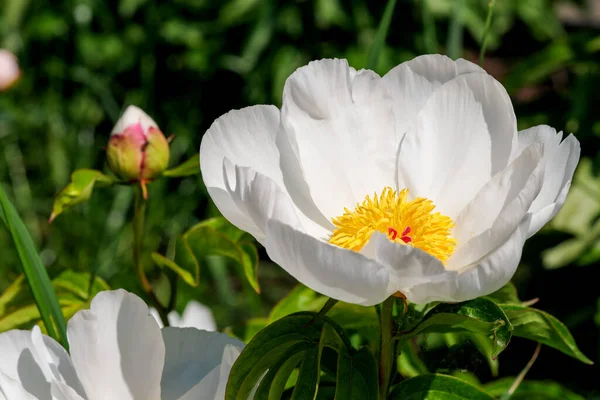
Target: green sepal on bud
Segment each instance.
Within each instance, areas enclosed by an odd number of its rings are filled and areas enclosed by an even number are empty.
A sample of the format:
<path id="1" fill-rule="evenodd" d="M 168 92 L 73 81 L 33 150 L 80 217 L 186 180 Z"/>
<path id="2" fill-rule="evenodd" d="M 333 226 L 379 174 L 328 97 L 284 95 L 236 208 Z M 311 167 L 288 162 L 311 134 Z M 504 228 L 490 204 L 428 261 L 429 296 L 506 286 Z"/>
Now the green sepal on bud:
<path id="1" fill-rule="evenodd" d="M 108 166 L 115 175 L 126 182 L 140 182 L 144 193 L 144 197 L 147 197 L 146 190 L 146 183 L 161 175 L 168 165 L 170 154 L 169 143 L 155 122 L 146 113 L 136 106 L 129 106 L 119 120 L 112 131 L 107 150 L 107 158 Z"/>

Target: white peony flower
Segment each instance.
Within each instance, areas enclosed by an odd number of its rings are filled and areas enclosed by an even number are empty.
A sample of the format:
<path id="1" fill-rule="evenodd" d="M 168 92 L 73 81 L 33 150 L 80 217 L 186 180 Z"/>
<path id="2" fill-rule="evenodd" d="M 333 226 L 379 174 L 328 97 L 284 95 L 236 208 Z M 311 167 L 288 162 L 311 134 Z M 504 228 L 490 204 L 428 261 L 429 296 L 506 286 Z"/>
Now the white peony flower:
<path id="1" fill-rule="evenodd" d="M 0 91 L 3 91 L 9 88 L 17 81 L 21 74 L 18 63 L 18 61 L 14 54 L 7 50 L 0 49 Z"/>
<path id="2" fill-rule="evenodd" d="M 100 292 L 92 301 L 90 310 L 80 311 L 68 322 L 68 336 L 71 356 L 54 340 L 42 334 L 37 326 L 31 331 L 13 330 L 0 334 L 0 400 L 96 400 L 117 399 L 166 400 L 177 399 L 194 400 L 198 399 L 219 400 L 224 398 L 225 388 L 230 369 L 244 345 L 225 334 L 208 332 L 190 328 L 165 328 L 161 331 L 150 315 L 146 304 L 138 297 L 123 290 Z"/>
<path id="3" fill-rule="evenodd" d="M 417 303 L 466 300 L 491 293 L 509 281 L 518 266 L 524 241 L 555 215 L 564 202 L 580 154 L 579 142 L 571 135 L 561 142 L 562 134 L 547 126 L 538 126 L 518 133 L 512 104 L 504 88 L 481 68 L 463 59 L 455 61 L 440 55 L 425 55 L 399 65 L 382 77 L 369 70 L 356 71 L 343 60 L 319 60 L 297 70 L 285 83 L 282 109 L 264 104 L 230 112 L 216 120 L 202 139 L 200 158 L 203 179 L 214 202 L 225 217 L 263 243 L 270 258 L 305 285 L 337 300 L 371 306 L 398 292 Z"/>
<path id="4" fill-rule="evenodd" d="M 196 301 L 193 300 L 188 302 L 184 310 L 183 314 L 180 315 L 177 311 L 171 311 L 167 316 L 170 326 L 182 328 L 189 327 L 209 331 L 216 331 L 217 328 L 215 320 L 210 308 Z M 150 306 L 150 313 L 162 329 L 163 324 L 157 310 Z"/>

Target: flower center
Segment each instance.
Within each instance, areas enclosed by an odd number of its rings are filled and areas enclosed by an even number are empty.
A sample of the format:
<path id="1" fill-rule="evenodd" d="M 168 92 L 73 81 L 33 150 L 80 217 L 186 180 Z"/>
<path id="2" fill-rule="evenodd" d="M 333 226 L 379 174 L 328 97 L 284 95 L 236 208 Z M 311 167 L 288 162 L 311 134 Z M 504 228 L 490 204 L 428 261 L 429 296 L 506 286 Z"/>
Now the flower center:
<path id="1" fill-rule="evenodd" d="M 456 240 L 451 237 L 451 231 L 454 226 L 453 220 L 449 217 L 433 211 L 435 206 L 431 200 L 424 198 L 418 198 L 408 201 L 408 189 L 404 189 L 398 192 L 389 187 L 385 187 L 379 197 L 376 192 L 372 198 L 368 194 L 362 203 L 357 204 L 354 210 L 344 209 L 344 214 L 332 219 L 335 229 L 329 241 L 332 244 L 355 251 L 359 252 L 369 240 L 372 234 L 377 231 L 385 233 L 391 241 L 400 243 L 418 248 L 426 252 L 444 262 L 450 257 L 456 244 Z"/>

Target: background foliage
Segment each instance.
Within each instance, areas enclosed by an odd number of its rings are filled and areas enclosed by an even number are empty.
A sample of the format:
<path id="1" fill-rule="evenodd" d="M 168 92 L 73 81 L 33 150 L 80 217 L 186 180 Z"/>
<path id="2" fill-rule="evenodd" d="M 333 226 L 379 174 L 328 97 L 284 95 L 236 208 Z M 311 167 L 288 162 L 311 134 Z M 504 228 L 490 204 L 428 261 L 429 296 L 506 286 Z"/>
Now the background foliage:
<path id="1" fill-rule="evenodd" d="M 98 1 L 94 0 L 0 0 L 0 46 L 17 53 L 24 73 L 17 87 L 0 95 L 0 177 L 35 242 L 59 294 L 60 306 L 73 312 L 87 303 L 92 293 L 107 287 L 124 287 L 141 295 L 131 262 L 133 192 L 127 187 L 96 189 L 90 200 L 48 223 L 54 197 L 69 181 L 71 172 L 78 168 L 105 169 L 104 150 L 113 124 L 127 104 L 136 104 L 153 116 L 167 136 L 174 133 L 171 166 L 197 155 L 202 134 L 216 118 L 231 109 L 259 103 L 280 104 L 284 78 L 309 60 L 327 57 L 347 58 L 356 69 L 365 66 L 386 2 L 362 0 L 174 0 L 166 3 L 143 0 Z M 582 159 L 565 208 L 549 226 L 527 242 L 521 266 L 513 280 L 522 300 L 539 299 L 536 307 L 555 315 L 569 327 L 583 353 L 596 362 L 600 359 L 600 293 L 597 280 L 600 256 L 600 158 L 597 150 L 600 139 L 600 55 L 600 15 L 598 1 L 496 0 L 484 67 L 504 84 L 513 99 L 520 129 L 543 123 L 575 134 L 582 144 Z M 230 257 L 204 254 L 198 261 L 200 284 L 196 289 L 179 281 L 175 305 L 180 311 L 191 297 L 212 307 L 219 327 L 249 339 L 263 324 L 298 310 L 318 310 L 325 300 L 298 286 L 259 249 L 259 297 L 245 278 L 241 264 Z M 423 53 L 444 53 L 477 61 L 487 13 L 488 0 L 398 0 L 387 42 L 376 69 L 382 75 L 395 65 Z M 158 268 L 151 258 L 152 251 L 173 256 L 178 236 L 208 217 L 218 216 L 198 175 L 150 184 L 144 264 L 165 303 L 173 291 L 165 278 L 173 273 Z M 420 371 L 452 373 L 467 379 L 489 382 L 489 394 L 502 393 L 531 357 L 535 344 L 516 337 L 497 361 L 480 354 L 477 339 L 433 334 L 412 342 L 411 349 L 422 357 L 417 364 L 405 359 L 401 371 L 405 377 Z M 528 375 L 528 380 L 555 380 L 562 387 L 546 386 L 562 398 L 577 393 L 587 398 L 600 397 L 597 380 L 600 368 L 588 366 L 546 346 Z M 35 308 L 18 299 L 20 267 L 17 254 L 6 230 L 0 231 L 0 331 L 16 325 L 26 328 L 36 321 Z M 340 325 L 369 338 L 377 324 L 376 314 L 359 307 L 341 304 L 330 314 Z"/>

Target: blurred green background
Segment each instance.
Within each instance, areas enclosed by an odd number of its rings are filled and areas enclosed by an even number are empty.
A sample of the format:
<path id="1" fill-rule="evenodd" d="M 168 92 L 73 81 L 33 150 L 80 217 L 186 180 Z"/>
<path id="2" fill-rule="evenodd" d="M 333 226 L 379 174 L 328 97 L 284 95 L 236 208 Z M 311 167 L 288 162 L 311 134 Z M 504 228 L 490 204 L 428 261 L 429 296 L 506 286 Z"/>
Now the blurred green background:
<path id="1" fill-rule="evenodd" d="M 95 190 L 91 200 L 48 223 L 54 196 L 68 183 L 71 172 L 78 168 L 105 169 L 104 150 L 112 127 L 125 105 L 136 104 L 149 113 L 167 135 L 173 134 L 171 166 L 198 154 L 202 134 L 217 117 L 232 109 L 260 103 L 280 104 L 284 81 L 291 72 L 311 60 L 326 57 L 347 58 L 355 68 L 364 68 L 386 3 L 382 0 L 173 0 L 165 3 L 145 0 L 100 1 L 96 0 L 0 0 L 0 46 L 17 54 L 24 75 L 15 87 L 0 94 L 0 178 L 32 235 L 52 278 L 67 269 L 85 272 L 93 271 L 111 287 L 122 287 L 140 293 L 131 262 L 133 192 L 126 186 Z M 505 85 L 513 100 L 520 129 L 543 123 L 576 135 L 582 145 L 582 158 L 566 206 L 551 224 L 527 242 L 522 264 L 513 280 L 522 300 L 540 298 L 536 306 L 566 322 L 582 351 L 596 362 L 600 361 L 600 239 L 600 152 L 600 1 L 496 0 L 484 67 Z M 386 45 L 375 70 L 382 75 L 396 65 L 423 53 L 442 53 L 477 61 L 488 9 L 488 0 L 398 0 Z M 232 263 L 214 256 L 201 262 L 201 285 L 194 289 L 180 282 L 176 308 L 181 309 L 191 297 L 212 307 L 220 330 L 230 327 L 241 335 L 248 320 L 266 315 L 272 306 L 295 286 L 296 282 L 271 263 L 262 250 L 259 273 L 262 294 L 258 297 Z M 156 286 L 168 292 L 167 275 L 152 264 L 149 252 L 172 253 L 175 237 L 205 218 L 217 214 L 198 175 L 182 179 L 160 180 L 150 185 L 145 265 Z M 590 367 L 545 346 L 528 379 L 552 379 L 587 398 L 600 398 L 599 366 Z M 429 370 L 471 370 L 484 382 L 492 379 L 485 360 L 463 343 L 446 349 L 422 348 L 422 355 Z M 535 344 L 516 338 L 499 360 L 499 376 L 515 376 L 531 357 Z M 0 231 L 0 294 L 20 275 L 19 259 L 4 227 Z"/>

